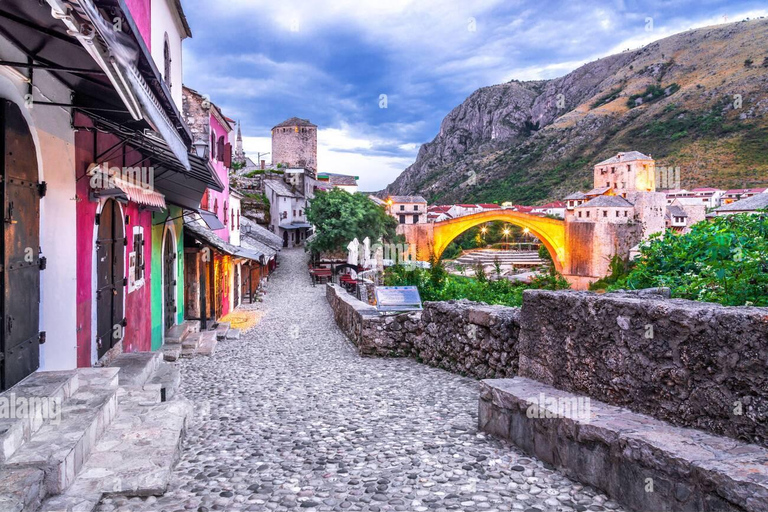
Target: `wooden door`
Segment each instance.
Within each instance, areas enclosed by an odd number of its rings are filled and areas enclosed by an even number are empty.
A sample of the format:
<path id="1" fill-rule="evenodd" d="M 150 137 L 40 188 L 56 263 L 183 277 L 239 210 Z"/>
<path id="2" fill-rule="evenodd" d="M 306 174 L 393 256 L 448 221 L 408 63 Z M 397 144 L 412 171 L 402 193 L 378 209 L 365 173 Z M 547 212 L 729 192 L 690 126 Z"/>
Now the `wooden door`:
<path id="1" fill-rule="evenodd" d="M 164 322 L 166 331 L 175 324 L 177 307 L 175 294 L 176 284 L 176 262 L 177 260 L 170 231 L 166 232 L 164 247 L 164 273 L 163 277 L 164 281 Z"/>
<path id="2" fill-rule="evenodd" d="M 8 389 L 39 368 L 39 353 L 40 243 L 39 234 L 40 196 L 45 190 L 38 182 L 38 169 L 35 146 L 28 126 L 18 106 L 6 100 L 0 100 L 0 156 L 2 168 L 3 235 L 2 242 L 3 247 L 1 303 L 3 325 L 0 329 L 0 390 Z"/>
<path id="3" fill-rule="evenodd" d="M 96 242 L 97 264 L 97 281 L 96 298 L 97 320 L 97 338 L 98 358 L 102 357 L 122 339 L 124 326 L 123 303 L 124 287 L 125 283 L 124 260 L 125 239 L 123 219 L 119 205 L 115 200 L 109 199 L 105 204 L 97 219 L 98 223 L 98 237 Z"/>

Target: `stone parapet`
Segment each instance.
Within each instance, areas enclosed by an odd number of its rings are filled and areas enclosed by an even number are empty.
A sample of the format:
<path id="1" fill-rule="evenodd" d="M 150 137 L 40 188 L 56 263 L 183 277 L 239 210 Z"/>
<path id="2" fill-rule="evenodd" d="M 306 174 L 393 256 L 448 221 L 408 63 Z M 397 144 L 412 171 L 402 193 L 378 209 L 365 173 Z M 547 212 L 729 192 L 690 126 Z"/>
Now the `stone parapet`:
<path id="1" fill-rule="evenodd" d="M 648 416 L 560 390 L 525 378 L 487 380 L 482 382 L 479 405 L 479 426 L 481 430 L 510 441 L 527 453 L 557 467 L 570 477 L 600 489 L 624 505 L 638 511 L 724 511 L 755 512 L 768 510 L 768 450 L 753 444 L 747 444 L 695 430 L 676 427 Z"/>
<path id="2" fill-rule="evenodd" d="M 566 391 L 582 394 L 661 419 L 676 425 L 696 428 L 742 440 L 768 446 L 768 308 L 726 307 L 714 304 L 675 299 L 669 300 L 658 294 L 563 292 L 529 290 L 524 292 L 523 306 L 520 313 L 519 366 L 518 374 Z"/>

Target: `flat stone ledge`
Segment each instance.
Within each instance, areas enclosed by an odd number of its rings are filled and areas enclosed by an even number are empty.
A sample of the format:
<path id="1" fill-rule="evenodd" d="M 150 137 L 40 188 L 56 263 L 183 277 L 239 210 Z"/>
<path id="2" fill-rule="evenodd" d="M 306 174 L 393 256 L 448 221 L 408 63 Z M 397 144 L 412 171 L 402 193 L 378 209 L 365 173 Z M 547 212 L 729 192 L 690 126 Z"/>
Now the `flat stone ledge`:
<path id="1" fill-rule="evenodd" d="M 509 440 L 529 454 L 557 467 L 571 478 L 596 487 L 626 506 L 639 511 L 719 511 L 760 512 L 768 510 L 768 449 L 688 428 L 680 428 L 644 415 L 554 388 L 526 378 L 517 378 L 486 380 L 481 383 L 479 407 L 479 426 L 480 430 Z M 581 405 L 564 416 L 563 404 Z"/>

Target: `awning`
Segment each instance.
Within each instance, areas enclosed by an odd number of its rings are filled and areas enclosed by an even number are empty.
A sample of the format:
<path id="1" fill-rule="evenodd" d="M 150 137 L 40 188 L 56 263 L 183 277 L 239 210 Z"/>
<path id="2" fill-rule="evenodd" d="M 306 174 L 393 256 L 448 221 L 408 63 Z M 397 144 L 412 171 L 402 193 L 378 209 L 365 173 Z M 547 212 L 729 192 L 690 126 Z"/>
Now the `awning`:
<path id="1" fill-rule="evenodd" d="M 282 229 L 290 230 L 294 229 L 311 228 L 312 226 L 311 224 L 304 222 L 297 222 L 293 223 L 281 224 L 278 226 Z"/>
<path id="2" fill-rule="evenodd" d="M 103 188 L 97 188 L 92 191 L 93 197 L 109 197 L 120 198 L 144 206 L 153 211 L 161 211 L 167 208 L 164 195 L 160 193 L 144 184 L 138 183 L 133 183 L 120 177 L 103 174 L 100 178 L 107 185 Z"/>
<path id="3" fill-rule="evenodd" d="M 187 171 L 191 169 L 188 150 L 189 140 L 185 141 L 182 136 L 191 139 L 171 98 L 170 93 L 162 80 L 130 14 L 123 1 L 108 6 L 119 19 L 121 13 L 129 26 L 121 30 L 114 30 L 114 20 L 106 20 L 99 9 L 104 0 L 47 0 L 53 17 L 62 21 L 68 30 L 69 35 L 76 38 L 106 76 L 132 118 L 137 121 L 144 120 L 163 139 L 180 166 Z M 152 79 L 153 87 L 146 81 L 145 74 Z M 170 120 L 169 113 L 174 117 L 174 121 Z"/>
<path id="4" fill-rule="evenodd" d="M 218 217 L 213 213 L 199 208 L 195 208 L 194 211 L 199 214 L 202 219 L 211 230 L 217 230 L 224 229 L 225 227 Z"/>
<path id="5" fill-rule="evenodd" d="M 156 190 L 165 196 L 167 201 L 189 209 L 196 209 L 199 205 L 207 187 L 217 191 L 224 191 L 224 186 L 207 158 L 202 158 L 189 154 L 191 169 L 187 170 L 183 168 L 163 140 L 156 137 L 147 136 L 144 132 L 133 129 L 96 114 L 89 113 L 86 115 L 75 116 L 75 128 L 95 128 L 115 135 L 124 143 L 142 154 L 154 169 L 153 185 Z"/>
<path id="6" fill-rule="evenodd" d="M 268 259 L 266 255 L 252 249 L 236 246 L 225 241 L 219 237 L 211 230 L 200 224 L 193 214 L 184 214 L 184 228 L 186 232 L 196 240 L 221 252 L 239 258 L 250 259 L 264 264 Z"/>

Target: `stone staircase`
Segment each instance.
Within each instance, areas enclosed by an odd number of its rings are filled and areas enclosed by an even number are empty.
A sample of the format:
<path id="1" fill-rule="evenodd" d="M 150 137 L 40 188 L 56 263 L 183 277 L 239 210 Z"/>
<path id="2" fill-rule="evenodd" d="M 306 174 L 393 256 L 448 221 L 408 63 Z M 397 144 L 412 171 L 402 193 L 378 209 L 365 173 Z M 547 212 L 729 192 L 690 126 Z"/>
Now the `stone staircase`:
<path id="1" fill-rule="evenodd" d="M 212 330 L 200 331 L 200 321 L 188 320 L 181 324 L 174 326 L 167 331 L 164 344 L 161 350 L 166 361 L 175 361 L 181 357 L 193 357 L 198 355 L 211 356 L 215 353 L 217 342 L 223 339 L 239 339 L 239 330 L 231 328 L 229 323 L 221 322 Z"/>
<path id="2" fill-rule="evenodd" d="M 103 496 L 116 494 L 138 496 L 163 494 L 167 488 L 173 468 L 180 455 L 180 446 L 192 408 L 187 400 L 175 398 L 180 379 L 179 369 L 163 362 L 161 352 L 118 355 L 109 367 L 34 373 L 17 385 L 0 395 L 0 401 L 13 405 L 11 419 L 0 419 L 0 512 L 89 512 L 94 510 Z"/>
<path id="3" fill-rule="evenodd" d="M 486 266 L 493 266 L 497 260 L 502 265 L 529 266 L 537 266 L 543 264 L 536 251 L 519 251 L 505 250 L 483 249 L 477 249 L 465 252 L 455 260 L 458 263 L 467 266 L 473 266 L 480 263 Z"/>

